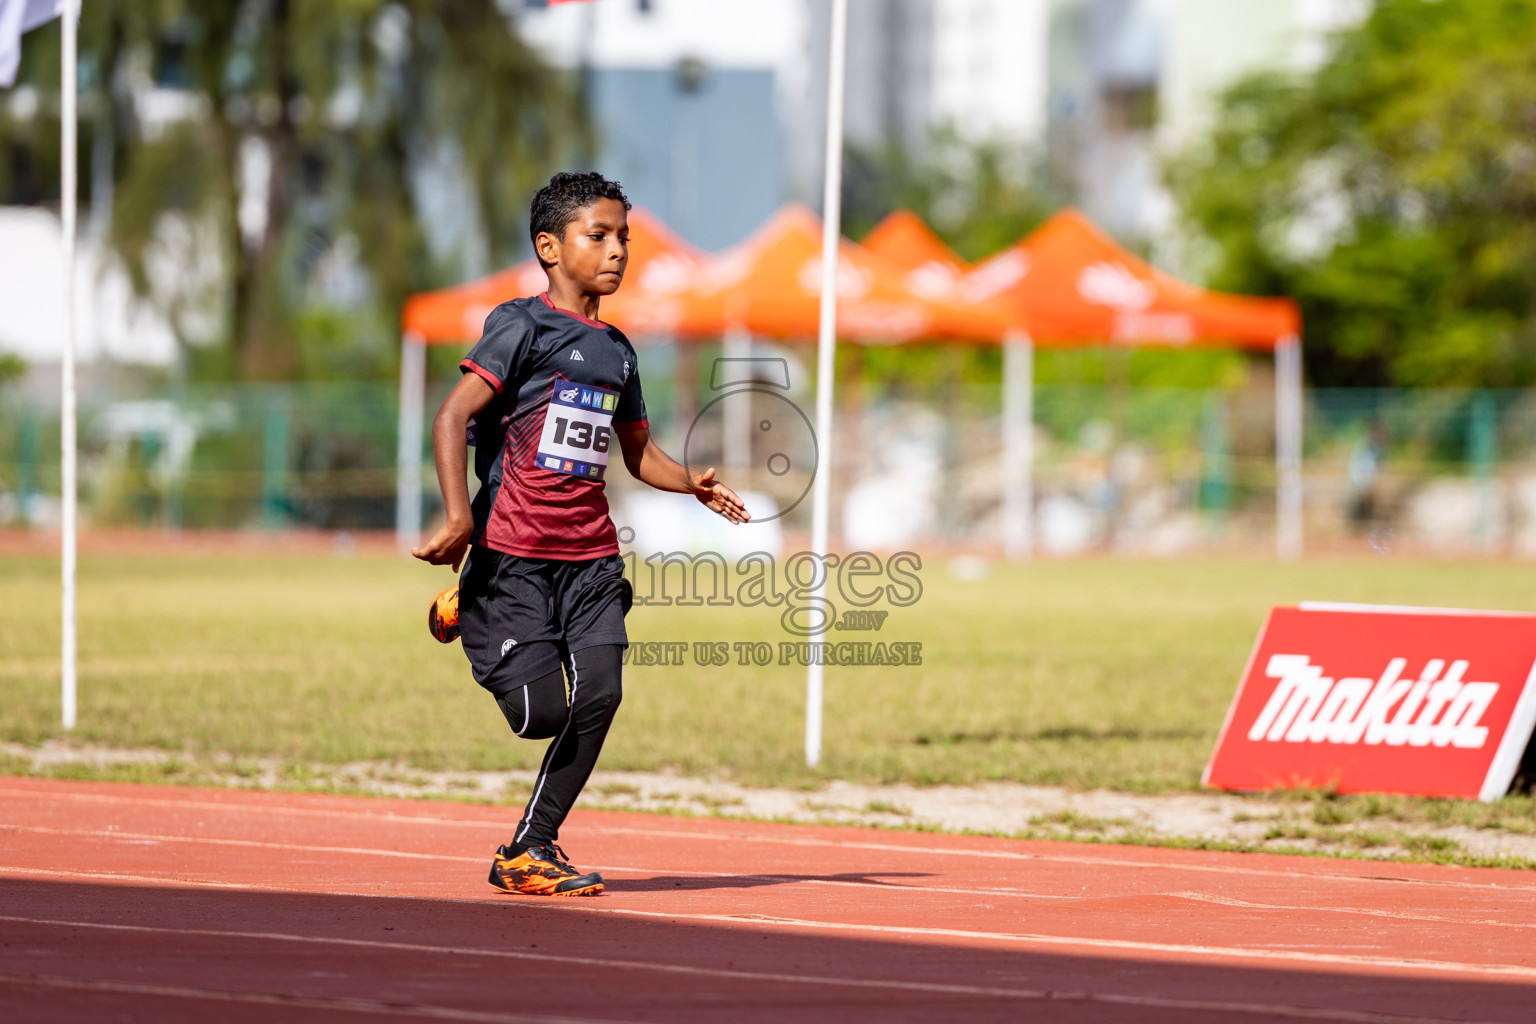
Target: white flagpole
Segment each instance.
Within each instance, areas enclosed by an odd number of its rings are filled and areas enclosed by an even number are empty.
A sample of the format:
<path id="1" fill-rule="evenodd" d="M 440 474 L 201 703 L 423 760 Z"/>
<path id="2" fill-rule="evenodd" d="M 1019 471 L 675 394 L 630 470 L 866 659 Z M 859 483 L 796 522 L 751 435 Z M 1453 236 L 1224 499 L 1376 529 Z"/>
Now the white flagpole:
<path id="1" fill-rule="evenodd" d="M 840 207 L 848 0 L 832 0 L 831 14 L 823 217 L 822 272 L 817 370 L 816 429 L 819 452 L 813 495 L 812 552 L 817 559 L 820 576 L 811 601 L 814 608 L 824 608 L 830 507 L 830 474 L 833 463 L 833 394 L 836 336 L 838 246 L 840 235 Z M 805 748 L 806 764 L 814 768 L 819 764 L 822 738 L 823 666 L 813 652 L 808 668 Z M 825 639 L 826 622 L 809 639 L 813 644 Z"/>
<path id="2" fill-rule="evenodd" d="M 62 594 L 61 653 L 62 725 L 68 731 L 76 726 L 76 680 L 77 441 L 75 299 L 77 157 L 77 12 L 73 3 L 66 3 L 62 12 L 61 111 L 61 212 L 64 264 L 64 332 L 61 368 L 61 425 L 62 535 L 61 556 Z"/>

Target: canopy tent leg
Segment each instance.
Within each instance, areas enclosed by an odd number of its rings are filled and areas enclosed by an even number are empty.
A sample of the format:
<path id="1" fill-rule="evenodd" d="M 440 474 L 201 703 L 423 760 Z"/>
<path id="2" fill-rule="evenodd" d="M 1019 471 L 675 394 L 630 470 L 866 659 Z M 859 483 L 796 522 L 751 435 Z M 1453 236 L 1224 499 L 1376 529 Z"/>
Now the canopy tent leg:
<path id="1" fill-rule="evenodd" d="M 723 450 L 721 462 L 728 469 L 746 469 L 751 463 L 751 429 L 752 409 L 750 400 L 723 402 L 722 409 L 724 421 L 722 425 Z M 752 352 L 752 335 L 747 329 L 733 324 L 723 335 L 722 356 L 729 361 L 723 381 L 717 379 L 717 374 L 711 374 L 711 388 L 721 387 L 739 380 L 745 380 Z"/>
<path id="2" fill-rule="evenodd" d="M 697 348 L 679 337 L 674 337 L 669 341 L 673 354 L 673 383 L 671 397 L 671 423 L 669 437 L 672 449 L 681 454 L 682 461 L 688 465 L 691 454 L 688 450 L 687 442 L 697 414 L 698 370 Z"/>
<path id="3" fill-rule="evenodd" d="M 1002 533 L 1005 556 L 1011 559 L 1027 559 L 1031 557 L 1033 546 L 1033 396 L 1034 350 L 1032 341 L 1027 334 L 1013 333 L 1004 339 L 1002 434 L 1003 449 L 1002 488 Z"/>
<path id="4" fill-rule="evenodd" d="M 421 453 L 424 422 L 425 344 L 419 336 L 408 332 L 402 336 L 398 428 L 397 469 L 397 510 L 396 515 L 397 545 L 402 553 L 408 553 L 412 547 L 419 543 L 422 526 L 421 500 L 422 496 Z"/>
<path id="5" fill-rule="evenodd" d="M 1295 335 L 1288 335 L 1278 341 L 1275 351 L 1277 554 L 1281 560 L 1295 560 L 1302 554 L 1302 486 L 1301 473 L 1302 451 L 1302 364 L 1300 338 Z"/>
<path id="6" fill-rule="evenodd" d="M 830 474 L 833 463 L 833 393 L 835 360 L 844 102 L 848 0 L 833 0 L 831 14 L 821 268 L 821 284 L 816 405 L 816 442 L 819 447 L 813 494 L 812 554 L 817 560 L 816 586 L 810 599 L 810 608 L 825 608 L 826 571 L 830 510 Z M 808 667 L 805 754 L 808 767 L 818 766 L 821 753 L 823 697 L 823 667 L 819 658 L 812 656 Z M 808 640 L 812 642 L 824 641 L 829 622 L 822 621 Z"/>

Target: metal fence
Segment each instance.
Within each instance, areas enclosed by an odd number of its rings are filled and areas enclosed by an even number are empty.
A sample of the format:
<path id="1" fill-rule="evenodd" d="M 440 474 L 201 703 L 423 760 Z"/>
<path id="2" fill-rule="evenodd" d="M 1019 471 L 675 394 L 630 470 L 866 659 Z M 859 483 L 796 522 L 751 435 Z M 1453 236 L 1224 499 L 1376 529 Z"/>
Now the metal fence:
<path id="1" fill-rule="evenodd" d="M 81 505 L 87 523 L 106 526 L 158 526 L 168 528 L 264 528 L 381 529 L 393 527 L 398 390 L 384 384 L 211 385 L 180 388 L 153 397 L 81 404 Z M 59 473 L 57 412 L 9 405 L 0 414 L 0 521 L 46 525 L 56 518 Z"/>
<path id="2" fill-rule="evenodd" d="M 188 386 L 145 399 L 99 402 L 82 407 L 82 503 L 88 526 L 380 530 L 394 527 L 398 390 L 392 383 Z M 1275 483 L 1273 395 L 1271 391 L 1039 385 L 1035 393 L 1036 538 L 1041 551 L 1059 555 L 1104 551 L 1163 554 L 1214 548 L 1273 549 Z M 1515 390 L 1316 390 L 1305 399 L 1304 509 L 1309 548 L 1366 543 L 1377 550 L 1536 554 L 1536 394 Z M 992 548 L 1000 541 L 1001 390 L 996 383 L 932 390 L 866 385 L 840 391 L 833 523 L 846 544 L 886 548 L 934 542 Z M 47 527 L 58 518 L 58 415 L 12 399 L 0 406 L 0 525 Z M 708 382 L 686 395 L 662 373 L 647 377 L 653 431 L 677 455 L 688 430 L 710 430 Z M 639 486 L 617 471 L 609 484 L 618 508 Z M 783 517 L 786 530 L 808 530 L 808 502 Z M 430 386 L 427 408 L 434 409 L 451 382 Z M 433 481 L 428 438 L 422 438 L 423 478 Z M 437 511 L 436 488 L 427 486 L 426 521 Z M 809 390 L 787 395 L 809 409 Z"/>

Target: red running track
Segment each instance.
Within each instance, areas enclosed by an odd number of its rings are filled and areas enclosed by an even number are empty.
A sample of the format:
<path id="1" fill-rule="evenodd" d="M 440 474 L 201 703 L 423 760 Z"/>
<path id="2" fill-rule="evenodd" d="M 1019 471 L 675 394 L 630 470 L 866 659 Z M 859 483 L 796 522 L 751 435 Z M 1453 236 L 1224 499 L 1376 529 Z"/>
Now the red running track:
<path id="1" fill-rule="evenodd" d="M 602 870 L 610 891 L 597 899 L 544 899 L 498 894 L 484 882 L 490 854 L 516 817 L 509 807 L 0 777 L 0 1021 L 350 1021 L 414 1019 L 482 1022 L 717 1021 L 745 1022 L 1156 1021 L 1536 1022 L 1536 873 L 1090 845 L 577 811 L 563 842 L 578 866 Z"/>

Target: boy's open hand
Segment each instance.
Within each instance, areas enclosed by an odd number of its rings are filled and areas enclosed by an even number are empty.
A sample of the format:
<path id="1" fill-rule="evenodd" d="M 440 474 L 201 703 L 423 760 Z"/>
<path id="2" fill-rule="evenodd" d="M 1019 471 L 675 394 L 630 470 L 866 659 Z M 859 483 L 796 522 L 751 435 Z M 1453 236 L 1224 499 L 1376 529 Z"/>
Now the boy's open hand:
<path id="1" fill-rule="evenodd" d="M 413 547 L 411 551 L 412 555 L 433 565 L 451 565 L 454 571 L 458 571 L 466 553 L 473 530 L 473 523 L 458 523 L 448 522 L 439 528 L 432 538 L 420 547 Z"/>
<path id="2" fill-rule="evenodd" d="M 700 474 L 692 475 L 691 481 L 695 497 L 704 505 L 734 524 L 744 523 L 751 518 L 738 495 L 724 484 L 714 481 L 715 469 L 711 468 Z"/>

